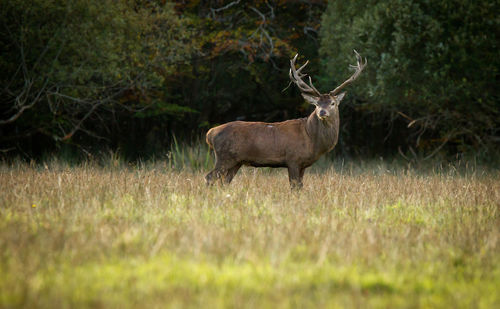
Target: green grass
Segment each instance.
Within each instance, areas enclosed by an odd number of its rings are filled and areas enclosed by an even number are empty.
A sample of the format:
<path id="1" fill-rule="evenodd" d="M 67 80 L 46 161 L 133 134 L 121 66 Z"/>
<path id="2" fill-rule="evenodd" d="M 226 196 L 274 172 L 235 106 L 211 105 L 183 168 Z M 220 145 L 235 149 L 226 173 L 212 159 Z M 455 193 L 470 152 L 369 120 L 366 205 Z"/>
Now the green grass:
<path id="1" fill-rule="evenodd" d="M 244 168 L 229 187 L 205 187 L 203 172 L 192 169 L 173 169 L 170 160 L 130 167 L 116 158 L 108 164 L 86 163 L 75 166 L 54 162 L 40 166 L 17 163 L 0 165 L 0 307 L 55 308 L 235 307 L 240 308 L 336 307 L 415 308 L 491 308 L 500 307 L 500 172 L 469 169 L 462 173 L 451 167 L 422 172 L 409 168 L 394 168 L 382 162 L 375 164 L 335 164 L 336 168 L 324 169 L 318 168 L 306 173 L 304 191 L 290 192 L 285 170 L 273 170 Z M 191 154 L 205 160 L 202 151 Z"/>

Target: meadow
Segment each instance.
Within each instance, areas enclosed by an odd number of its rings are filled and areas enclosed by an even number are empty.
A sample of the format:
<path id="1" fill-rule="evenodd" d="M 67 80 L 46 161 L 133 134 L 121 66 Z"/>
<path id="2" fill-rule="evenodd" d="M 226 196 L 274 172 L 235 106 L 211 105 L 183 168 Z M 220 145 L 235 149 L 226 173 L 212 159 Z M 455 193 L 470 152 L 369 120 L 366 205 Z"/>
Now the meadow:
<path id="1" fill-rule="evenodd" d="M 290 192 L 286 170 L 243 168 L 230 186 L 205 187 L 203 168 L 175 169 L 166 161 L 130 165 L 115 159 L 103 164 L 91 162 L 70 165 L 57 161 L 42 164 L 0 163 L 0 308 L 290 308 L 500 308 L 500 172 L 476 167 L 451 165 L 424 169 L 416 167 L 395 166 L 382 162 L 359 162 L 326 164 L 306 171 L 303 191 Z"/>

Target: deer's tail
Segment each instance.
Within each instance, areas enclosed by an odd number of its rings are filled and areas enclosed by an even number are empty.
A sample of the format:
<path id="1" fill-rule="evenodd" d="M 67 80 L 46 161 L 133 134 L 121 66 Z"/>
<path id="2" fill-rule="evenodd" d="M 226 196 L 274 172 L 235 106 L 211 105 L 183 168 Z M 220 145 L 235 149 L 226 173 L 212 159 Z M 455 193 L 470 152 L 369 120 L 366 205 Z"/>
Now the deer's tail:
<path id="1" fill-rule="evenodd" d="M 214 129 L 215 128 L 213 128 L 209 130 L 206 135 L 206 142 L 209 146 L 209 147 L 213 149 L 214 148 L 213 145 L 213 139 L 215 134 Z"/>

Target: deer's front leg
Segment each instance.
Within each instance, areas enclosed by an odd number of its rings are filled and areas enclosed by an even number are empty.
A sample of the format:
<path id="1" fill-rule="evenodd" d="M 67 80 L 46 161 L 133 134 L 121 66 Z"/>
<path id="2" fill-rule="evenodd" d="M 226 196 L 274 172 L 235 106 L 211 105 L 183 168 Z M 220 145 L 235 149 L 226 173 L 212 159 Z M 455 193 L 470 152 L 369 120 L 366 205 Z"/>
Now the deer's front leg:
<path id="1" fill-rule="evenodd" d="M 300 168 L 296 165 L 289 165 L 288 167 L 289 179 L 290 185 L 292 189 L 301 189 L 303 185 L 302 183 L 302 179 L 304 172 L 305 169 Z"/>

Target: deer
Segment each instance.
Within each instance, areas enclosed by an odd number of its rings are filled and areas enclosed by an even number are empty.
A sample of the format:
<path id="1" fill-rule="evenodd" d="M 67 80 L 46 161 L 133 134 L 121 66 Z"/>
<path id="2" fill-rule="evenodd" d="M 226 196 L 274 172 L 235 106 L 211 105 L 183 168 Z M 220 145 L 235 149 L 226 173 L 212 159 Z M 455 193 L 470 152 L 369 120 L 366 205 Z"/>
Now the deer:
<path id="1" fill-rule="evenodd" d="M 303 98 L 316 108 L 308 117 L 270 123 L 265 122 L 233 121 L 211 128 L 206 135 L 206 141 L 215 154 L 215 167 L 205 177 L 208 186 L 220 180 L 224 184 L 230 183 L 242 165 L 257 167 L 287 168 L 291 190 L 303 188 L 302 180 L 305 170 L 318 160 L 320 156 L 332 150 L 337 145 L 339 134 L 339 105 L 345 96 L 346 92 L 338 93 L 343 89 L 357 79 L 367 64 L 366 57 L 363 62 L 363 58 L 354 50 L 358 64 L 349 66 L 356 70 L 350 77 L 330 92 L 322 94 L 313 85 L 311 77 L 301 71 L 309 64 L 309 60 L 297 69 L 295 65 L 298 53 L 291 59 L 289 72 L 290 82 L 295 84 L 300 91 Z M 309 77 L 309 85 L 302 79 L 307 76 Z"/>

